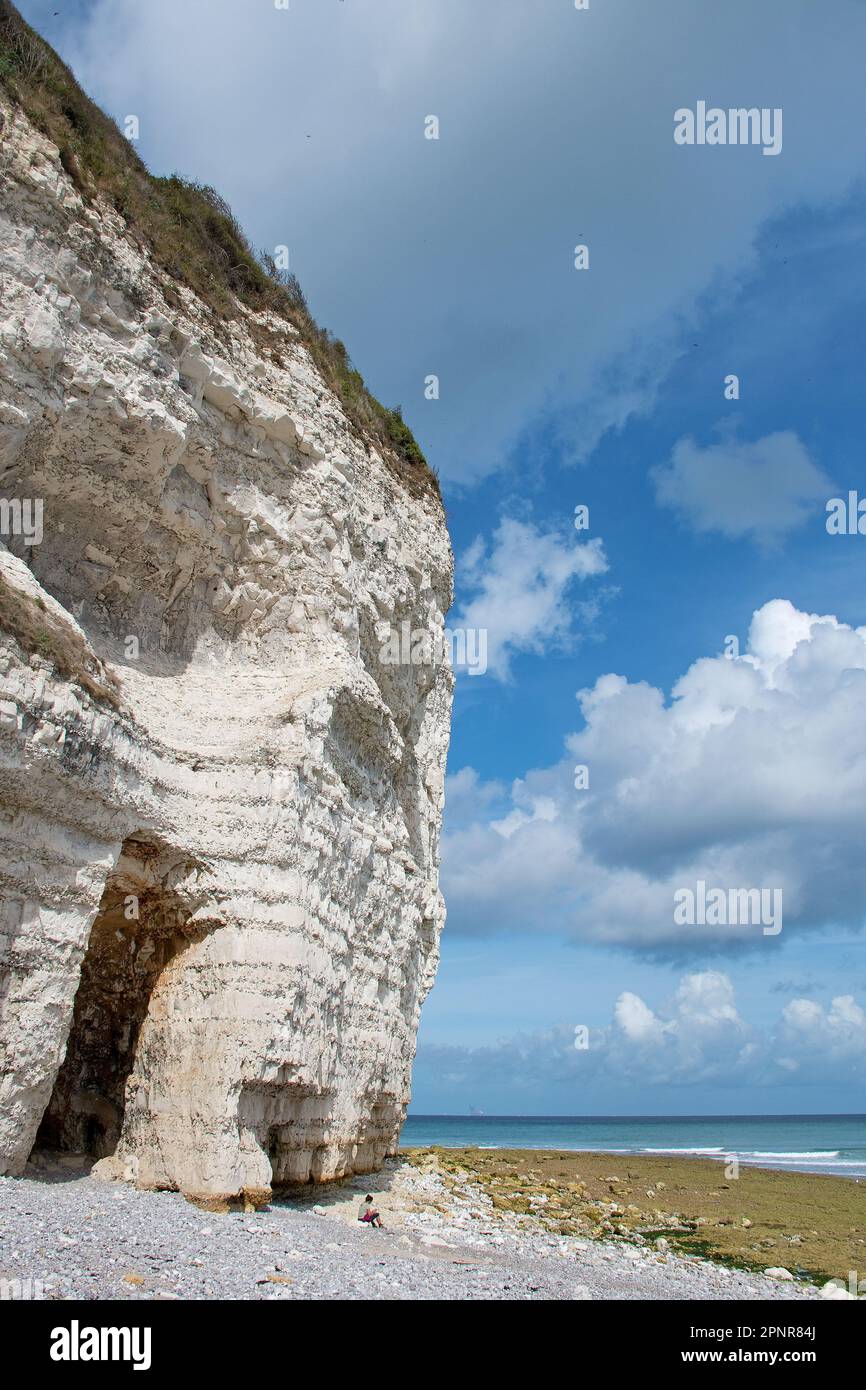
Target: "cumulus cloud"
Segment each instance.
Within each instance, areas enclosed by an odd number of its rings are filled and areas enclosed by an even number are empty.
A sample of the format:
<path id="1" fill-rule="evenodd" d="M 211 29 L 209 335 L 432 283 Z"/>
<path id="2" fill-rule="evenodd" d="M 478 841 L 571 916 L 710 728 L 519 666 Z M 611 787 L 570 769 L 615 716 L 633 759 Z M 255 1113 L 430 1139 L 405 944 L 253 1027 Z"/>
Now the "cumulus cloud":
<path id="1" fill-rule="evenodd" d="M 750 442 L 730 440 L 702 448 L 690 437 L 679 440 L 668 463 L 650 470 L 658 503 L 674 510 L 685 522 L 699 532 L 715 532 L 731 538 L 746 536 L 764 546 L 775 542 L 820 510 L 833 491 L 833 483 L 812 461 L 803 443 L 793 431 L 779 431 Z"/>
<path id="2" fill-rule="evenodd" d="M 861 850 L 866 799 L 866 629 L 853 629 L 835 618 L 798 612 L 787 600 L 773 600 L 755 613 L 743 656 L 699 658 L 674 686 L 669 700 L 660 689 L 610 673 L 578 694 L 585 726 L 565 740 L 569 755 L 553 767 L 529 771 L 505 792 L 499 787 L 474 808 L 465 794 L 452 821 L 447 795 L 442 877 L 453 931 L 480 932 L 489 926 L 549 930 L 579 939 L 666 950 L 750 945 L 765 939 L 759 923 L 678 925 L 673 918 L 675 892 L 703 883 L 723 890 L 780 889 L 784 931 L 833 925 L 860 927 L 866 913 L 866 861 Z M 574 789 L 577 765 L 588 768 L 589 790 Z"/>
<path id="3" fill-rule="evenodd" d="M 648 1087 L 736 1085 L 760 1087 L 803 1083 L 812 1085 L 854 1083 L 866 1080 L 866 1013 L 851 995 L 834 998 L 828 1007 L 809 999 L 793 1000 L 775 1020 L 759 1028 L 739 1014 L 732 982 L 724 972 L 709 970 L 684 975 L 671 998 L 654 1008 L 636 994 L 624 990 L 615 1001 L 609 1024 L 589 1030 L 588 1047 L 575 1047 L 575 1029 L 561 1026 L 475 1048 L 429 1045 L 419 1048 L 417 1074 L 423 1085 L 428 1073 L 442 1076 L 451 1086 L 467 1086 L 482 1094 L 487 1086 L 503 1086 L 517 1094 L 559 1083 L 580 1087 L 629 1084 Z"/>
<path id="4" fill-rule="evenodd" d="M 837 1068 L 862 1068 L 866 1054 L 866 1013 L 851 994 L 834 996 L 828 1009 L 808 998 L 795 998 L 784 1008 L 779 1034 L 780 1064 L 792 1073 L 813 1073 L 820 1064 L 831 1063 Z"/>
<path id="5" fill-rule="evenodd" d="M 470 546 L 458 567 L 462 590 L 468 595 L 459 611 L 448 620 L 450 627 L 487 630 L 488 670 L 499 679 L 508 680 L 512 656 L 519 652 L 540 654 L 570 648 L 577 636 L 574 624 L 575 608 L 571 600 L 577 582 L 603 575 L 608 568 L 601 539 L 585 542 L 533 524 L 506 518 L 499 523 L 489 548 L 481 537 Z"/>
<path id="6" fill-rule="evenodd" d="M 448 779 L 449 810 L 455 823 L 464 818 L 471 818 L 487 807 L 500 801 L 507 791 L 504 784 L 494 781 L 482 782 L 475 769 L 467 766 L 459 770 Z"/>

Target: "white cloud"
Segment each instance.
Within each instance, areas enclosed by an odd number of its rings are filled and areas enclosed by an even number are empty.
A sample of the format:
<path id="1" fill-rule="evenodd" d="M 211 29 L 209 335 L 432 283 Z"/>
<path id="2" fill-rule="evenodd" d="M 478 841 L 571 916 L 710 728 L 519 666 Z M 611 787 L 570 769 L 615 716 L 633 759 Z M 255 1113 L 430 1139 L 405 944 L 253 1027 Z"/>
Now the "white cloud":
<path id="1" fill-rule="evenodd" d="M 557 809 L 555 801 L 549 797 L 533 797 L 528 811 L 517 807 L 501 820 L 491 822 L 492 828 L 506 839 L 525 826 L 537 821 L 551 823 L 557 818 Z"/>
<path id="2" fill-rule="evenodd" d="M 734 992 L 730 979 L 720 971 L 707 971 L 683 977 L 676 994 L 676 1003 L 681 1021 L 695 1028 L 715 1027 L 718 1023 L 732 1023 L 739 1026 L 740 1022 L 734 1001 Z"/>
<path id="3" fill-rule="evenodd" d="M 637 1042 L 645 1042 L 659 1039 L 664 1032 L 664 1026 L 653 1012 L 640 997 L 626 991 L 621 994 L 616 1003 L 614 1014 L 617 1025 L 627 1039 Z"/>
<path id="4" fill-rule="evenodd" d="M 833 493 L 833 483 L 811 460 L 803 443 L 793 431 L 779 431 L 750 442 L 729 440 L 702 449 L 691 437 L 679 440 L 668 463 L 650 470 L 659 504 L 675 510 L 685 522 L 699 532 L 716 532 L 731 538 L 746 536 L 762 545 L 772 544 L 807 520 L 810 515 L 823 515 L 825 502 Z"/>
<path id="5" fill-rule="evenodd" d="M 657 1014 L 638 995 L 623 992 L 616 1001 L 613 1024 L 596 1035 L 594 1042 L 602 1064 L 613 1072 L 641 1074 L 656 1082 L 670 1082 L 679 1079 L 695 1080 L 716 1078 L 737 1066 L 751 1032 L 737 1012 L 732 981 L 723 972 L 709 970 L 684 976 L 669 1003 Z"/>
<path id="6" fill-rule="evenodd" d="M 643 1086 L 775 1086 L 801 1082 L 814 1085 L 856 1083 L 866 1078 L 866 1015 L 851 995 L 834 999 L 828 1009 L 814 1000 L 794 1000 L 779 1017 L 762 1028 L 752 1025 L 738 1013 L 732 981 L 723 971 L 705 971 L 684 975 L 671 999 L 654 1009 L 640 996 L 626 990 L 616 999 L 610 1024 L 590 1030 L 588 1049 L 575 1048 L 573 1031 L 564 1026 L 507 1039 L 491 1046 L 468 1048 L 422 1045 L 416 1070 L 422 1080 L 448 1066 L 451 1083 L 473 1086 L 482 1094 L 486 1086 L 499 1085 L 519 1094 L 561 1082 L 582 1087 L 627 1084 Z"/>
<path id="7" fill-rule="evenodd" d="M 451 628 L 485 629 L 488 634 L 488 669 L 494 676 L 507 681 L 512 656 L 518 652 L 544 653 L 568 648 L 576 639 L 573 605 L 570 601 L 576 582 L 605 574 L 607 564 L 601 539 L 579 543 L 574 532 L 569 538 L 529 523 L 505 518 L 497 525 L 489 552 L 482 538 L 477 538 L 461 560 L 459 567 L 462 590 L 471 595 L 448 621 Z"/>
<path id="8" fill-rule="evenodd" d="M 838 1059 L 849 1057 L 859 1058 L 866 1055 L 866 1014 L 851 994 L 833 997 L 828 1010 L 810 999 L 799 998 L 792 1000 L 783 1010 L 783 1034 L 788 1050 L 797 1045 L 807 1057 L 823 1056 Z"/>
<path id="9" fill-rule="evenodd" d="M 507 793 L 504 784 L 493 781 L 483 783 L 474 769 L 468 766 L 461 769 L 447 779 L 447 790 L 449 814 L 455 824 L 464 819 L 477 815 L 482 808 L 487 808 L 502 798 Z"/>
<path id="10" fill-rule="evenodd" d="M 786 600 L 774 600 L 755 613 L 745 654 L 740 659 L 700 658 L 675 685 L 669 702 L 660 690 L 610 674 L 578 694 L 586 726 L 566 740 L 570 756 L 551 768 L 532 770 L 472 812 L 471 797 L 462 799 L 459 818 L 452 821 L 447 801 L 442 878 L 453 931 L 484 931 L 489 926 L 551 931 L 584 939 L 658 950 L 765 943 L 760 924 L 677 926 L 673 918 L 674 892 L 703 882 L 724 889 L 782 889 L 783 932 L 830 925 L 861 927 L 866 916 L 866 863 L 861 848 L 866 805 L 866 629 L 853 629 L 832 617 L 800 613 Z M 589 767 L 590 790 L 574 790 L 574 765 Z"/>
<path id="11" fill-rule="evenodd" d="M 863 146 L 850 135 L 865 124 L 860 67 L 866 15 L 858 0 L 835 0 L 833 25 L 811 0 L 731 0 L 723 6 L 703 6 L 684 24 L 655 5 L 599 6 L 583 15 L 565 0 L 378 0 L 374 6 L 293 0 L 288 11 L 231 0 L 94 0 L 76 20 L 55 19 L 56 0 L 21 0 L 52 36 L 63 23 L 63 52 L 78 75 L 115 116 L 140 115 L 143 155 L 160 172 L 180 171 L 219 186 L 260 245 L 286 244 L 316 313 L 346 340 L 379 396 L 402 406 L 444 477 L 476 478 L 500 466 L 516 438 L 534 439 L 533 423 L 544 409 L 570 411 L 565 444 L 582 457 L 605 432 L 648 406 L 708 297 L 747 274 L 760 227 L 785 209 L 841 196 L 863 174 Z M 699 92 L 784 106 L 786 148 L 779 159 L 763 160 L 757 150 L 682 149 L 673 143 L 673 112 Z M 573 247 L 583 240 L 592 248 L 589 272 L 572 270 Z M 443 393 L 436 405 L 423 401 L 424 377 L 440 373 Z M 441 139 L 425 142 L 422 123 L 429 112 L 441 118 Z M 798 34 L 796 47 L 779 41 L 788 31 Z"/>

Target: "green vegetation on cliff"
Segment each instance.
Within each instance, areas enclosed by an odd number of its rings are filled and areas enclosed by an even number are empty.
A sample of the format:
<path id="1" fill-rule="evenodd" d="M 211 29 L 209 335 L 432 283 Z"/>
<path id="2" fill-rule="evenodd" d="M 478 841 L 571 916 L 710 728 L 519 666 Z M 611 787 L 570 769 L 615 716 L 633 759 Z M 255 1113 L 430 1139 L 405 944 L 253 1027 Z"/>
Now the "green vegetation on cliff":
<path id="1" fill-rule="evenodd" d="M 107 673 L 95 656 L 83 635 L 74 625 L 62 619 L 39 599 L 12 584 L 0 572 L 0 630 L 11 634 L 25 653 L 34 653 L 52 665 L 63 678 L 77 682 L 95 699 L 105 701 L 117 709 L 121 708 L 118 683 L 113 675 Z"/>
<path id="2" fill-rule="evenodd" d="M 0 83 L 38 129 L 57 146 L 63 166 L 85 199 L 105 198 L 124 218 L 131 233 L 170 277 L 192 288 L 213 314 L 215 325 L 237 314 L 236 300 L 256 311 L 270 311 L 294 325 L 326 382 L 335 393 L 354 427 L 383 451 L 410 490 L 439 494 L 438 481 L 397 408 L 387 409 L 367 390 L 343 343 L 314 322 L 296 277 L 278 272 L 269 256 L 257 256 L 226 203 L 214 189 L 176 177 L 153 176 L 114 122 L 87 96 L 51 47 L 25 22 L 9 0 L 0 0 Z M 271 348 L 279 361 L 276 342 Z"/>

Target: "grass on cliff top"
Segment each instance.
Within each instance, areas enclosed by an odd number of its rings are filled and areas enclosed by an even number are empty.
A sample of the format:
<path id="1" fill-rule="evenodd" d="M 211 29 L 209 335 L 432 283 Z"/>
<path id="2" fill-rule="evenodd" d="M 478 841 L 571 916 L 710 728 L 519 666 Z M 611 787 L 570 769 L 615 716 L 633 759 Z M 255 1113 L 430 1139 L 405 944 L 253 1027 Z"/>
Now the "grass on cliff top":
<path id="1" fill-rule="evenodd" d="M 269 255 L 257 256 L 226 203 L 214 189 L 177 177 L 152 176 L 115 123 L 87 96 L 51 47 L 24 21 L 10 0 L 0 0 L 0 83 L 38 129 L 58 147 L 62 164 L 84 199 L 104 198 L 125 218 L 130 232 L 170 277 L 190 287 L 210 309 L 217 331 L 221 322 L 237 316 L 237 300 L 254 311 L 270 311 L 292 324 L 355 428 L 384 452 L 411 493 L 440 495 L 438 480 L 402 417 L 401 408 L 387 409 L 367 390 L 342 341 L 314 322 L 296 277 L 278 271 Z"/>

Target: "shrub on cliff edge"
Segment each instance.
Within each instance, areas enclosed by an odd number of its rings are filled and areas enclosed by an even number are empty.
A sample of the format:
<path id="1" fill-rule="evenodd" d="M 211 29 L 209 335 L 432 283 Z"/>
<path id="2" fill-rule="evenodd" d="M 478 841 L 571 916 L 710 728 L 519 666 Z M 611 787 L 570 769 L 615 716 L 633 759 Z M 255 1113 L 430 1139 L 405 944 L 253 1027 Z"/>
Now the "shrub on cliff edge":
<path id="1" fill-rule="evenodd" d="M 343 343 L 314 322 L 295 276 L 281 276 L 268 256 L 257 257 L 226 202 L 213 188 L 180 178 L 153 176 L 113 120 L 88 98 L 52 48 L 24 21 L 10 0 L 0 0 L 0 82 L 36 127 L 57 146 L 63 166 L 85 199 L 106 198 L 124 218 L 130 231 L 170 277 L 191 287 L 210 310 L 216 325 L 237 315 L 237 300 L 254 311 L 269 310 L 292 323 L 353 425 L 397 464 L 400 477 L 411 490 L 439 494 L 439 482 L 398 410 L 388 410 L 367 390 Z"/>

